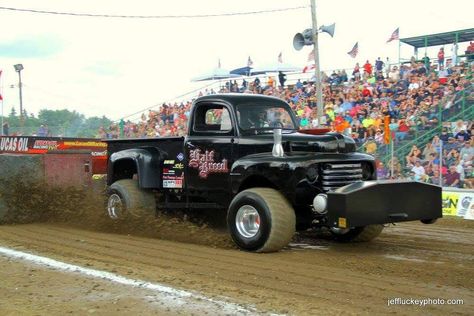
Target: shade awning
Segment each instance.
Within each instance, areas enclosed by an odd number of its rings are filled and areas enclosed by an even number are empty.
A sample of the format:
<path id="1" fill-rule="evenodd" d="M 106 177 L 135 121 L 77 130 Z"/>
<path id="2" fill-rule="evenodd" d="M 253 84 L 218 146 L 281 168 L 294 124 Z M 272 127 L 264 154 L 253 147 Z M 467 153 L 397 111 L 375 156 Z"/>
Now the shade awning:
<path id="1" fill-rule="evenodd" d="M 456 43 L 474 41 L 474 28 L 469 29 L 459 30 L 456 31 L 441 33 L 425 35 L 400 39 L 400 42 L 410 45 L 416 48 L 435 46 L 451 44 Z"/>

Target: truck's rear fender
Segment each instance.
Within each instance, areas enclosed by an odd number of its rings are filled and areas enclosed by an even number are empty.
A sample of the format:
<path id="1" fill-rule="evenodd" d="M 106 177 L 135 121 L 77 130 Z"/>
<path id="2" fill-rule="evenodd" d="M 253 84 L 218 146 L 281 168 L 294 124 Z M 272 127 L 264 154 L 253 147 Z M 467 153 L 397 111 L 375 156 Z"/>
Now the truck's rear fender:
<path id="1" fill-rule="evenodd" d="M 119 151 L 112 154 L 109 159 L 107 181 L 109 185 L 116 181 L 121 179 L 132 178 L 134 174 L 137 174 L 140 188 L 160 188 L 161 182 L 161 175 L 160 164 L 166 157 L 166 153 L 158 148 L 154 147 L 144 147 L 142 148 L 135 148 Z"/>

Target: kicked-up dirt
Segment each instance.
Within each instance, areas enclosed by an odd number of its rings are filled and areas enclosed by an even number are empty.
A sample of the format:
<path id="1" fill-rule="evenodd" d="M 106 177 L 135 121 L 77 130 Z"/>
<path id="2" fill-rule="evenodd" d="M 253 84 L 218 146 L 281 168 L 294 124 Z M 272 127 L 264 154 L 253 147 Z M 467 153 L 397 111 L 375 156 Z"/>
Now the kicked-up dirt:
<path id="1" fill-rule="evenodd" d="M 225 232 L 209 228 L 204 225 L 175 219 L 173 223 L 164 221 L 118 225 L 97 221 L 93 224 L 62 222 L 6 225 L 0 226 L 0 246 L 48 257 L 71 264 L 112 273 L 129 278 L 153 282 L 199 294 L 211 299 L 227 301 L 249 307 L 244 314 L 272 313 L 296 315 L 368 314 L 373 315 L 392 314 L 467 315 L 472 313 L 474 300 L 474 248 L 472 244 L 474 237 L 473 222 L 445 218 L 432 225 L 409 223 L 387 227 L 379 238 L 369 243 L 337 243 L 325 238 L 317 239 L 310 234 L 296 236 L 291 245 L 278 253 L 264 254 L 247 253 L 235 249 Z M 13 315 L 78 314 L 122 315 L 174 314 L 219 315 L 232 313 L 216 307 L 191 309 L 186 304 L 172 306 L 150 300 L 151 294 L 145 289 L 138 289 L 68 272 L 58 271 L 0 254 L 0 313 Z M 432 303 L 424 306 L 406 305 L 389 305 L 390 300 L 398 299 L 432 299 Z M 447 304 L 449 299 L 458 299 L 457 304 Z"/>

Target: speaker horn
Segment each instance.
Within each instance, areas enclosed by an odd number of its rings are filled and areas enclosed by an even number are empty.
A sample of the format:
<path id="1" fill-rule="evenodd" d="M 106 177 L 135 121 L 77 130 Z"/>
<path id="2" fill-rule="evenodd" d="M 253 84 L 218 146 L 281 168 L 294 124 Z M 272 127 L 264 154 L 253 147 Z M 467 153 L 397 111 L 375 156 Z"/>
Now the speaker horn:
<path id="1" fill-rule="evenodd" d="M 296 50 L 301 50 L 304 46 L 304 38 L 302 34 L 300 33 L 296 33 L 293 39 L 293 45 Z"/>
<path id="2" fill-rule="evenodd" d="M 294 35 L 293 41 L 293 45 L 296 50 L 300 50 L 306 45 L 311 45 L 313 44 L 312 33 L 312 29 L 307 29 L 302 32 L 303 33 L 298 33 Z"/>
<path id="3" fill-rule="evenodd" d="M 335 23 L 332 24 L 328 26 L 323 25 L 320 27 L 320 31 L 323 32 L 327 33 L 332 37 L 334 36 L 335 28 Z"/>

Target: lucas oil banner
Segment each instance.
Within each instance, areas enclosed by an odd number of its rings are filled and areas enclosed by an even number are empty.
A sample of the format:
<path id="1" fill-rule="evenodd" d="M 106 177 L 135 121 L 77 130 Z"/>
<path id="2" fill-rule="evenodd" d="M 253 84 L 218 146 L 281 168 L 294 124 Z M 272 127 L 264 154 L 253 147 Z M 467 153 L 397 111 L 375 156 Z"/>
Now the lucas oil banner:
<path id="1" fill-rule="evenodd" d="M 43 154 L 51 151 L 76 150 L 89 150 L 94 153 L 96 153 L 95 156 L 106 155 L 107 144 L 96 139 L 65 138 L 45 137 L 15 136 L 0 136 L 0 154 L 5 153 L 28 154 Z"/>

